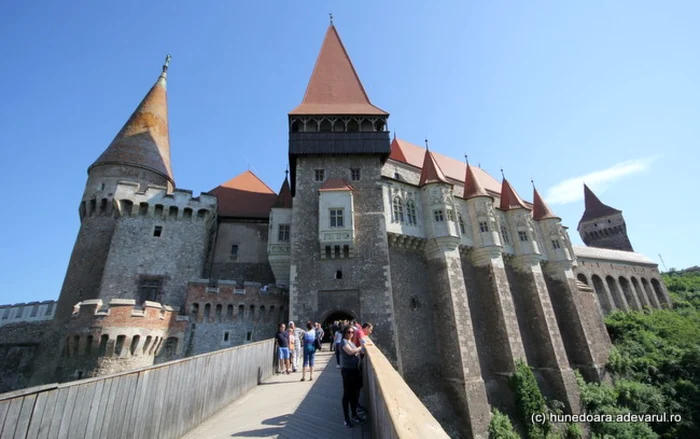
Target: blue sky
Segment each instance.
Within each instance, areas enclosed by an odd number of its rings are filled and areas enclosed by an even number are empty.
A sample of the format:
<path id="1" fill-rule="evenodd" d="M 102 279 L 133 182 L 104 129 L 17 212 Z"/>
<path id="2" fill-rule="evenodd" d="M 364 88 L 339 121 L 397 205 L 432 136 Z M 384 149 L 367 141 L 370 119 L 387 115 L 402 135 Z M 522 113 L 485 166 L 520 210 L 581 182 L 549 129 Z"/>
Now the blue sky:
<path id="1" fill-rule="evenodd" d="M 660 252 L 669 269 L 699 264 L 698 212 L 700 116 L 699 2 L 617 1 L 443 1 L 265 2 L 203 1 L 36 2 L 0 1 L 0 149 L 0 185 L 5 191 L 5 207 L 0 217 L 3 244 L 0 248 L 0 304 L 57 298 L 79 226 L 78 209 L 88 167 L 107 146 L 156 79 L 166 53 L 172 54 L 168 83 L 172 160 L 177 186 L 201 193 L 250 168 L 272 187 L 280 188 L 286 164 L 287 138 L 286 114 L 301 101 L 332 10 L 337 28 L 373 103 L 391 113 L 389 126 L 400 138 L 420 144 L 427 134 L 432 149 L 459 159 L 465 154 L 500 180 L 500 168 L 524 198 L 531 199 L 531 178 L 570 231 L 574 243 L 581 243 L 575 229 L 583 210 L 581 181 L 585 179 L 603 202 L 623 211 L 634 248 L 657 261 Z"/>

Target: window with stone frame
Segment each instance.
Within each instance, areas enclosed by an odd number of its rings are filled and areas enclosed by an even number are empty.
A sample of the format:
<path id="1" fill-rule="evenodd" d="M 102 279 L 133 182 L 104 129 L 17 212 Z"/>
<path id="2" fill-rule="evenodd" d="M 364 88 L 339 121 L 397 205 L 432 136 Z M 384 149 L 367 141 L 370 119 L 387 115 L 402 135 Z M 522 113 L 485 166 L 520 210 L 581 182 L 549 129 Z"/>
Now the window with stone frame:
<path id="1" fill-rule="evenodd" d="M 553 241 L 552 239 L 552 245 L 555 250 L 558 249 L 562 248 L 561 247 L 559 240 L 554 239 Z"/>
<path id="2" fill-rule="evenodd" d="M 360 168 L 351 168 L 351 180 L 355 181 L 359 181 L 361 177 Z"/>
<path id="3" fill-rule="evenodd" d="M 501 225 L 501 234 L 502 240 L 504 244 L 510 244 L 510 238 L 509 233 L 505 225 Z"/>
<path id="4" fill-rule="evenodd" d="M 480 232 L 484 233 L 489 231 L 489 229 L 488 222 L 484 221 L 480 221 L 479 224 Z"/>
<path id="5" fill-rule="evenodd" d="M 522 242 L 524 242 L 528 240 L 528 237 L 527 232 L 523 231 L 518 231 L 519 240 Z"/>
<path id="6" fill-rule="evenodd" d="M 435 210 L 434 211 L 434 218 L 435 222 L 440 222 L 444 221 L 444 215 L 443 210 L 439 209 Z"/>
<path id="7" fill-rule="evenodd" d="M 141 303 L 147 300 L 156 302 L 159 301 L 162 284 L 162 277 L 155 277 L 150 276 L 146 277 L 139 278 L 138 291 L 139 300 Z"/>
<path id="8" fill-rule="evenodd" d="M 446 212 L 446 216 L 448 221 L 455 221 L 454 213 L 452 209 L 447 209 Z"/>
<path id="9" fill-rule="evenodd" d="M 406 213 L 407 221 L 409 225 L 416 225 L 417 223 L 416 208 L 414 203 L 411 199 L 406 202 Z"/>
<path id="10" fill-rule="evenodd" d="M 400 197 L 396 196 L 393 200 L 393 217 L 395 222 L 404 223 L 404 206 L 403 201 Z"/>
<path id="11" fill-rule="evenodd" d="M 237 244 L 233 244 L 231 247 L 231 252 L 230 256 L 231 260 L 237 260 L 239 247 Z"/>
<path id="12" fill-rule="evenodd" d="M 463 217 L 461 213 L 459 213 L 458 216 L 458 220 L 459 228 L 461 233 L 464 234 L 466 233 L 465 225 Z"/>
<path id="13" fill-rule="evenodd" d="M 333 208 L 329 210 L 329 218 L 330 222 L 329 223 L 331 228 L 344 228 L 344 213 L 342 208 Z"/>
<path id="14" fill-rule="evenodd" d="M 281 242 L 289 242 L 290 240 L 290 225 L 288 224 L 279 224 L 278 235 L 278 241 Z"/>
<path id="15" fill-rule="evenodd" d="M 325 173 L 324 169 L 315 169 L 314 173 L 314 177 L 316 182 L 323 182 L 325 179 Z"/>

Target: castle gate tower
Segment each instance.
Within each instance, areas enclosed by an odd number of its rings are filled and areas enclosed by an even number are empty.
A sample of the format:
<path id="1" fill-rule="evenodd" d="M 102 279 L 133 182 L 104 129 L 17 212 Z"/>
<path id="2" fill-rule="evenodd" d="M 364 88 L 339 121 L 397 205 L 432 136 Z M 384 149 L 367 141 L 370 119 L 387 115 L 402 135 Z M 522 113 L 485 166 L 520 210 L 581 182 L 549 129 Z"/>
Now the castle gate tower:
<path id="1" fill-rule="evenodd" d="M 381 168 L 390 153 L 390 140 L 386 125 L 389 114 L 371 103 L 332 22 L 327 31 L 302 103 L 289 113 L 289 151 L 291 190 L 293 194 L 290 267 L 290 319 L 304 322 L 308 319 L 320 322 L 336 311 L 355 316 L 363 322 L 372 322 L 375 327 L 375 341 L 390 358 L 397 359 L 388 245 L 382 198 Z"/>
<path id="2" fill-rule="evenodd" d="M 156 82 L 108 147 L 88 169 L 88 177 L 79 210 L 81 224 L 58 301 L 55 317 L 56 321 L 62 321 L 72 314 L 73 306 L 82 300 L 97 299 L 116 223 L 113 210 L 114 194 L 119 180 L 127 180 L 139 183 L 144 188 L 149 184 L 167 187 L 171 192 L 175 185 L 170 162 L 170 144 L 169 140 L 166 84 L 169 56 Z"/>
<path id="3" fill-rule="evenodd" d="M 590 247 L 604 248 L 616 250 L 630 251 L 634 251 L 627 234 L 626 225 L 621 211 L 613 208 L 602 203 L 594 193 L 584 183 L 585 209 L 584 213 L 579 223 L 577 229 L 584 243 Z"/>

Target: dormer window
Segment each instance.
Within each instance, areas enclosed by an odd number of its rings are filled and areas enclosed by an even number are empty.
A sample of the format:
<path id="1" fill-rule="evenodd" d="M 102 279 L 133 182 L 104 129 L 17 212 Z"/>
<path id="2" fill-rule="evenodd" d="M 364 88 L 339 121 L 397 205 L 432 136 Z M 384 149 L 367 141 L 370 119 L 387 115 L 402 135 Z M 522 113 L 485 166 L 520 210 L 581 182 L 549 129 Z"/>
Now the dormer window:
<path id="1" fill-rule="evenodd" d="M 330 228 L 344 228 L 344 222 L 343 209 L 339 209 L 331 209 L 329 210 Z"/>
<path id="2" fill-rule="evenodd" d="M 314 174 L 316 183 L 317 182 L 323 182 L 325 179 L 325 174 L 324 169 L 315 169 Z"/>

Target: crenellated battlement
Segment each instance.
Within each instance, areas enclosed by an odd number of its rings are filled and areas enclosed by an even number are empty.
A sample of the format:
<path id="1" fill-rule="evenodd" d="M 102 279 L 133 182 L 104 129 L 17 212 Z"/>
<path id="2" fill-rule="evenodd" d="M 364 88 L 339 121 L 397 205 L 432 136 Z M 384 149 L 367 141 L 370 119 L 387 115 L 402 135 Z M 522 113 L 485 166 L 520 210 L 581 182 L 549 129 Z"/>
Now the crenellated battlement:
<path id="1" fill-rule="evenodd" d="M 190 219 L 209 220 L 215 217 L 217 202 L 216 196 L 204 193 L 194 198 L 192 190 L 175 189 L 172 193 L 168 193 L 166 187 L 149 185 L 142 191 L 138 183 L 125 181 L 121 181 L 117 185 L 114 195 L 114 205 L 118 216 L 129 217 L 141 216 L 174 219 Z"/>
<path id="2" fill-rule="evenodd" d="M 0 326 L 17 323 L 48 321 L 53 319 L 56 309 L 56 301 L 50 300 L 48 301 L 23 303 L 19 303 L 10 305 L 0 305 Z"/>
<path id="3" fill-rule="evenodd" d="M 69 323 L 69 330 L 82 330 L 88 328 L 137 328 L 167 330 L 172 327 L 180 327 L 184 330 L 189 317 L 179 315 L 180 307 L 173 307 L 161 304 L 157 302 L 146 301 L 141 305 L 137 305 L 134 299 L 111 299 L 107 305 L 100 299 L 93 299 L 81 302 L 75 305 L 72 317 Z"/>

